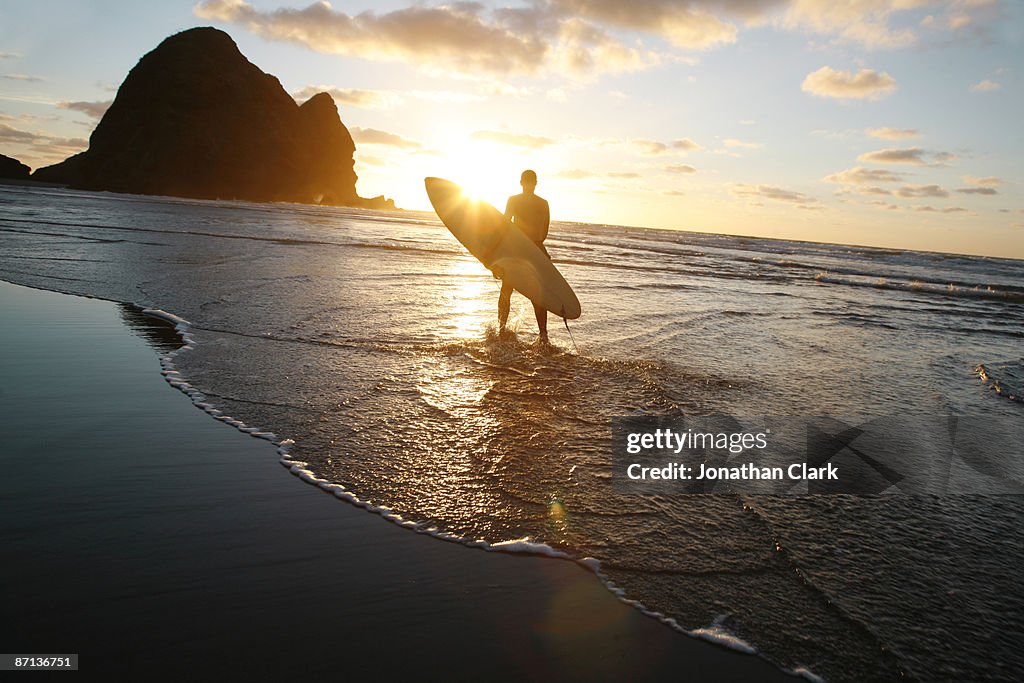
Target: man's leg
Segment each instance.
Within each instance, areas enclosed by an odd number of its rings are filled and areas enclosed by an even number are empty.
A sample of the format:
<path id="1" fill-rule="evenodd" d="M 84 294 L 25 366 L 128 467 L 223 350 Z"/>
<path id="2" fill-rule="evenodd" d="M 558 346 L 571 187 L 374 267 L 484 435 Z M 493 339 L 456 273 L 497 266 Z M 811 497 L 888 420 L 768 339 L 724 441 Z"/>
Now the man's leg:
<path id="1" fill-rule="evenodd" d="M 498 305 L 499 332 L 503 332 L 505 329 L 510 310 L 510 301 L 513 288 L 503 282 L 499 296 Z"/>
<path id="2" fill-rule="evenodd" d="M 535 304 L 534 308 L 539 332 L 540 340 L 545 343 L 548 343 L 547 326 L 547 310 Z"/>

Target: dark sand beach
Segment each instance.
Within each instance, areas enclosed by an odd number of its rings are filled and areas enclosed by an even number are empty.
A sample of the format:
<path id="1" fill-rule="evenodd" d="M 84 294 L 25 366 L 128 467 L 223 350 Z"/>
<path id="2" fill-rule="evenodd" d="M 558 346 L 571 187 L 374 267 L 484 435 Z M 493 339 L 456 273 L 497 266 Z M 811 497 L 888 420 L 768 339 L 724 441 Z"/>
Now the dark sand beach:
<path id="1" fill-rule="evenodd" d="M 626 680 L 758 681 L 793 680 L 765 661 L 681 634 L 616 599 L 589 571 L 569 561 L 484 552 L 410 532 L 303 484 L 279 465 L 274 445 L 212 420 L 160 377 L 157 349 L 166 350 L 168 329 L 116 304 L 0 283 L 0 366 L 4 378 L 0 398 L 5 418 L 0 539 L 4 551 L 3 642 L 7 652 L 78 653 L 83 674 L 125 680 L 306 679 L 316 676 L 373 676 L 380 680 L 413 677 L 426 680 Z"/>

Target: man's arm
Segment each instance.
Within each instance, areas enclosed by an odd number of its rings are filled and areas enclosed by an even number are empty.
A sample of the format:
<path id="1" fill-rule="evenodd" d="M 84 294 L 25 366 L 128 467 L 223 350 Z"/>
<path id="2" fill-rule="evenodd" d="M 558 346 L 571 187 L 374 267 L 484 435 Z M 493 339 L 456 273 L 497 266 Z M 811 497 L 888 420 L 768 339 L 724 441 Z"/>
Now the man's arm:
<path id="1" fill-rule="evenodd" d="M 514 202 L 515 196 L 511 196 L 507 201 L 505 210 L 504 215 L 506 219 L 512 220 L 514 209 Z"/>
<path id="2" fill-rule="evenodd" d="M 550 220 L 550 211 L 548 202 L 542 199 L 543 203 L 542 222 L 541 220 L 540 232 L 541 236 L 540 241 L 543 242 L 547 238 L 549 230 Z"/>

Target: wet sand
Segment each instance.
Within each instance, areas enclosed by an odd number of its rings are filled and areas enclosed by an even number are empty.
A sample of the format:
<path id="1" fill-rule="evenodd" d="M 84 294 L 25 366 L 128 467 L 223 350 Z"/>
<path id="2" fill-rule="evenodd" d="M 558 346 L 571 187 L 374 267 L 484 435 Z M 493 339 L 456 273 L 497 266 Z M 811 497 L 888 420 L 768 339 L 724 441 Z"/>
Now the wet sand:
<path id="1" fill-rule="evenodd" d="M 79 652 L 81 670 L 93 674 L 200 680 L 228 675 L 289 680 L 319 676 L 413 677 L 450 680 L 664 680 L 729 681 L 793 680 L 763 660 L 684 635 L 620 602 L 587 570 L 569 561 L 483 552 L 409 532 L 304 484 L 279 465 L 275 447 L 211 419 L 160 377 L 157 352 L 124 325 L 125 313 L 115 304 L 0 283 L 0 402 L 5 417 L 0 545 L 3 549 L 2 651 L 29 653 Z"/>

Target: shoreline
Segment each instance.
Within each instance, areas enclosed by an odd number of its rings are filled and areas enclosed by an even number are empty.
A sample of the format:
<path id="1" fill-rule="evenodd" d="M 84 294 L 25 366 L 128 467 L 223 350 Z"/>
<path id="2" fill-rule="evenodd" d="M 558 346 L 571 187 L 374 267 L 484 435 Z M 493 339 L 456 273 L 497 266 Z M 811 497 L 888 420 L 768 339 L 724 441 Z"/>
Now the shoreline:
<path id="1" fill-rule="evenodd" d="M 159 377 L 154 348 L 126 330 L 114 303 L 0 282 L 6 355 L 0 361 L 10 381 L 0 398 L 19 429 L 5 455 L 9 475 L 1 486 L 12 507 L 0 536 L 11 552 L 9 579 L 21 589 L 5 603 L 5 621 L 18 627 L 6 640 L 13 651 L 78 651 L 82 670 L 189 675 L 226 673 L 329 674 L 344 670 L 377 675 L 408 673 L 466 680 L 486 671 L 489 678 L 555 680 L 614 679 L 657 680 L 687 672 L 696 680 L 794 680 L 764 659 L 728 650 L 675 631 L 614 595 L 578 562 L 504 552 L 474 552 L 463 544 L 437 543 L 332 500 L 310 495 L 272 465 L 272 445 L 223 428 L 168 391 Z"/>

